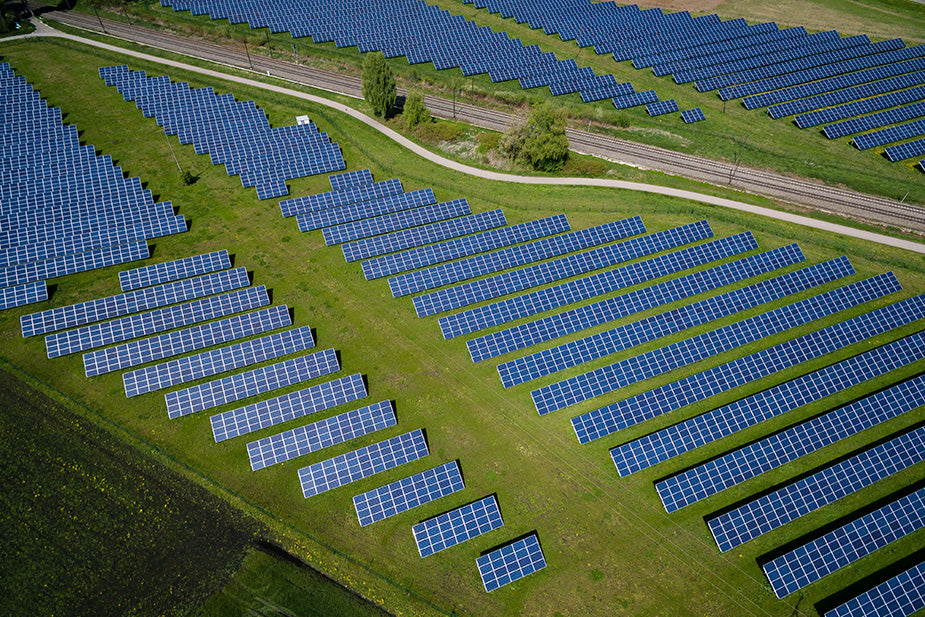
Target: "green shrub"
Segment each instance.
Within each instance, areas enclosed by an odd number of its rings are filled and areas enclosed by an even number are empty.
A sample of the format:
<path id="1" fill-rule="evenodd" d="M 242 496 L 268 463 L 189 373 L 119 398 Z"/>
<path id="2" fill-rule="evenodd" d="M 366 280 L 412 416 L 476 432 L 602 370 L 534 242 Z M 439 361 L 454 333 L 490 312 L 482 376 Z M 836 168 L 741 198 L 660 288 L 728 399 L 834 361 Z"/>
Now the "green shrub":
<path id="1" fill-rule="evenodd" d="M 431 115 L 424 102 L 423 95 L 418 91 L 411 91 L 408 95 L 405 101 L 402 115 L 406 124 L 407 128 L 412 129 L 420 125 L 429 123 L 431 119 Z"/>
<path id="2" fill-rule="evenodd" d="M 362 74 L 362 85 L 361 89 L 363 97 L 371 106 L 375 116 L 383 118 L 387 117 L 395 103 L 397 96 L 397 86 L 393 72 L 381 52 L 367 53 Z"/>

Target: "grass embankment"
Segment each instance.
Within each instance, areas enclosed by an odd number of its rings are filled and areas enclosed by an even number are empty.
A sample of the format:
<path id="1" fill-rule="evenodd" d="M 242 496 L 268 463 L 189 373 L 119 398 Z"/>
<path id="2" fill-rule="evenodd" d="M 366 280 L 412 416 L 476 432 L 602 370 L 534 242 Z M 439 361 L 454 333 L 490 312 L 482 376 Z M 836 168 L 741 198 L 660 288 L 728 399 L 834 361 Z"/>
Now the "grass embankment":
<path id="1" fill-rule="evenodd" d="M 525 113 L 527 106 L 546 100 L 567 112 L 577 126 L 652 145 L 800 177 L 815 178 L 826 183 L 925 205 L 925 175 L 916 167 L 917 159 L 894 163 L 872 150 L 860 151 L 850 145 L 850 139 L 827 140 L 817 129 L 800 129 L 787 119 L 773 120 L 761 110 L 747 110 L 737 101 L 722 102 L 714 92 L 698 93 L 691 84 L 676 85 L 670 77 L 654 77 L 649 70 L 635 70 L 629 62 L 615 62 L 610 55 L 602 56 L 529 27 L 453 0 L 442 0 L 437 5 L 496 31 L 505 31 L 529 45 L 535 44 L 563 59 L 574 58 L 579 66 L 590 66 L 599 74 L 612 73 L 620 81 L 630 81 L 637 90 L 655 89 L 662 99 L 675 98 L 682 109 L 702 107 L 709 121 L 685 125 L 678 114 L 650 118 L 643 107 L 616 111 L 608 100 L 585 104 L 578 94 L 553 97 L 547 87 L 523 91 L 516 81 L 493 84 L 487 75 L 464 77 L 458 69 L 436 71 L 431 63 L 410 66 L 404 57 L 389 60 L 402 84 L 450 98 L 455 84 L 460 100 Z M 271 34 L 265 30 L 252 30 L 243 24 L 234 25 L 151 4 L 146 12 L 140 5 L 129 8 L 130 19 L 224 42 L 245 40 L 253 53 L 263 53 L 328 69 L 359 75 L 362 56 L 355 47 L 338 49 L 333 43 L 316 44 L 307 38 L 294 40 L 287 34 Z M 906 19 L 895 24 L 895 35 L 905 35 L 914 43 L 920 16 L 916 8 L 901 4 L 894 10 Z M 846 8 L 839 23 L 851 23 L 851 8 Z M 824 29 L 839 28 L 837 22 Z"/>
<path id="2" fill-rule="evenodd" d="M 854 389 L 724 442 L 626 479 L 617 479 L 606 448 L 915 330 L 912 326 L 750 385 L 584 448 L 576 443 L 568 421 L 576 413 L 626 397 L 736 356 L 732 352 L 540 419 L 529 403 L 529 390 L 554 378 L 504 391 L 492 363 L 471 364 L 463 340 L 443 341 L 435 319 L 416 320 L 408 299 L 392 299 L 385 281 L 365 282 L 358 264 L 345 264 L 339 250 L 323 246 L 320 233 L 298 234 L 294 221 L 281 219 L 276 201 L 261 202 L 235 178 L 170 138 L 181 164 L 201 177 L 193 187 L 183 187 L 161 129 L 97 77 L 97 67 L 126 61 L 120 56 L 61 42 L 24 42 L 0 46 L 0 52 L 82 131 L 82 140 L 113 156 L 128 175 L 139 175 L 160 200 L 169 199 L 193 222 L 189 233 L 154 241 L 157 262 L 225 247 L 273 293 L 274 301 L 292 306 L 296 324 L 316 327 L 319 347 L 340 350 L 344 375 L 360 371 L 368 376 L 370 401 L 393 399 L 400 424 L 378 436 L 254 473 L 249 468 L 243 439 L 213 444 L 207 413 L 168 422 L 160 393 L 126 400 L 118 374 L 85 380 L 79 355 L 48 362 L 41 339 L 20 340 L 17 318 L 35 307 L 2 312 L 0 321 L 5 357 L 132 435 L 155 445 L 164 457 L 177 461 L 193 479 L 214 484 L 233 502 L 269 525 L 271 540 L 364 596 L 399 614 L 552 615 L 675 614 L 685 616 L 814 613 L 814 604 L 914 551 L 921 543 L 921 533 L 782 602 L 774 598 L 756 562 L 770 551 L 922 478 L 917 467 L 727 555 L 719 555 L 702 520 L 704 516 L 922 419 L 921 411 L 671 516 L 665 516 L 651 482 L 719 452 L 915 373 L 919 366 Z M 799 241 L 810 264 L 847 253 L 860 274 L 851 280 L 894 269 L 906 288 L 901 297 L 925 291 L 925 259 L 903 252 L 680 200 L 608 190 L 504 185 L 477 180 L 420 161 L 362 124 L 305 103 L 216 82 L 216 90 L 256 100 L 276 127 L 306 112 L 341 146 L 350 169 L 371 168 L 377 180 L 400 176 L 407 191 L 432 185 L 439 201 L 466 196 L 476 212 L 503 206 L 510 224 L 564 212 L 576 229 L 640 213 L 651 232 L 707 217 L 718 237 L 752 229 L 763 250 Z M 432 454 L 426 459 L 308 500 L 300 496 L 297 468 L 385 437 L 425 427 Z M 356 494 L 452 459 L 459 459 L 468 487 L 458 494 L 362 529 L 358 527 L 350 499 Z M 411 524 L 490 493 L 497 493 L 506 525 L 500 530 L 421 561 L 410 534 Z M 474 558 L 495 545 L 533 530 L 538 532 L 550 567 L 491 595 L 482 591 Z M 46 308 L 117 293 L 115 268 L 64 278 Z M 880 305 L 882 301 L 759 343 L 767 346 Z M 295 196 L 327 190 L 325 177 L 290 182 Z M 671 338 L 676 340 L 770 309 L 762 307 Z M 197 76 L 170 71 L 172 78 L 204 85 Z M 163 75 L 160 67 L 131 62 L 131 67 Z M 633 354 L 671 342 L 661 341 L 632 350 Z M 618 322 L 623 323 L 660 312 L 656 310 Z M 269 429 L 252 435 L 256 439 L 280 430 Z"/>

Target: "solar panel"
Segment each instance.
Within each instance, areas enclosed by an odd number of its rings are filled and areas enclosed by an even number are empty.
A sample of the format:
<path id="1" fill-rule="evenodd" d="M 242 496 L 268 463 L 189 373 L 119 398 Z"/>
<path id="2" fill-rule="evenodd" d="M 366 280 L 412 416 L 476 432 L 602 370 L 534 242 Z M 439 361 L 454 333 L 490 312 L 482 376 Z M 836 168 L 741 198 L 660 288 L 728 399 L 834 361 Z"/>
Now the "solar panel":
<path id="1" fill-rule="evenodd" d="M 825 617 L 908 617 L 925 608 L 925 563 L 920 563 L 825 613 Z"/>
<path id="2" fill-rule="evenodd" d="M 569 368 L 675 333 L 773 301 L 854 273 L 847 259 L 819 264 L 763 281 L 638 321 L 579 339 L 498 365 L 498 371 L 504 387 L 509 387 Z M 789 245 L 801 256 L 796 245 Z"/>
<path id="3" fill-rule="evenodd" d="M 435 517 L 426 520 L 413 526 L 412 531 L 420 554 L 423 558 L 499 528 L 504 525 L 495 497 L 491 495 L 478 501 L 460 507 Z"/>
<path id="4" fill-rule="evenodd" d="M 140 288 L 169 282 L 231 268 L 231 262 L 227 250 L 214 251 L 216 252 L 193 256 L 125 271 L 119 273 L 120 288 L 124 291 L 129 291 Z"/>
<path id="5" fill-rule="evenodd" d="M 878 146 L 882 146 L 891 143 L 900 141 L 914 137 L 925 135 L 925 119 L 923 119 L 855 136 L 852 141 L 859 150 L 863 150 Z"/>
<path id="6" fill-rule="evenodd" d="M 303 495 L 307 498 L 421 458 L 429 454 L 423 431 L 417 430 L 394 437 L 300 469 L 298 473 Z"/>
<path id="7" fill-rule="evenodd" d="M 681 112 L 682 120 L 686 123 L 692 123 L 706 120 L 705 116 L 701 108 L 692 108 L 694 109 L 685 110 Z"/>
<path id="8" fill-rule="evenodd" d="M 0 310 L 11 308 L 44 301 L 48 299 L 47 287 L 46 282 L 42 280 L 6 288 L 0 290 Z"/>
<path id="9" fill-rule="evenodd" d="M 471 213 L 468 203 L 465 199 L 455 200 L 358 221 L 324 229 L 323 236 L 327 245 L 350 242 L 378 235 L 467 215 Z M 346 257 L 347 247 L 352 245 L 345 245 L 343 249 Z"/>
<path id="10" fill-rule="evenodd" d="M 83 358 L 86 376 L 91 377 L 213 346 L 291 325 L 289 310 L 286 304 L 240 315 L 149 338 L 129 342 L 116 346 L 84 353 Z M 243 290 L 241 298 L 237 300 L 236 312 L 268 305 L 269 299 L 265 286 Z"/>
<path id="11" fill-rule="evenodd" d="M 920 376 L 775 434 L 681 473 L 669 477 L 657 483 L 656 488 L 667 510 L 672 511 L 703 499 L 843 439 L 921 406 L 925 398 L 925 376 Z M 772 414 L 776 415 L 821 398 L 871 376 L 868 371 L 847 382 L 844 377 L 818 393 L 807 387 L 808 382 L 827 383 L 833 379 L 818 379 L 819 373 L 771 389 L 764 398 L 787 400 L 792 392 L 811 392 L 784 406 L 767 404 L 769 411 L 756 418 L 727 412 L 726 417 L 739 417 L 726 430 L 713 431 L 701 439 L 705 443 L 758 421 Z M 910 363 L 922 356 L 925 351 L 912 346 L 904 348 Z M 885 369 L 896 369 L 896 362 L 886 361 L 874 371 L 874 375 L 882 374 Z M 762 406 L 763 400 L 743 401 L 727 409 L 741 405 Z M 846 364 L 841 364 L 838 372 L 845 372 Z M 619 459 L 614 449 L 614 459 Z"/>
<path id="12" fill-rule="evenodd" d="M 924 313 L 923 296 L 904 300 L 738 359 L 597 410 L 573 418 L 572 423 L 580 442 L 585 443 L 641 422 L 782 370 L 920 319 Z"/>
<path id="13" fill-rule="evenodd" d="M 151 288 L 143 289 L 22 316 L 21 320 L 22 336 L 26 337 L 43 334 L 125 315 L 248 286 L 251 282 L 244 267 L 231 270 L 218 272 L 191 279 L 179 281 Z"/>
<path id="14" fill-rule="evenodd" d="M 469 340 L 467 346 L 473 361 L 477 362 L 556 338 L 712 290 L 805 260 L 797 245 L 790 245 L 699 271 L 547 317 Z M 845 262 L 844 267 L 851 268 L 846 258 L 838 258 Z"/>
<path id="15" fill-rule="evenodd" d="M 887 110 L 880 112 L 853 118 L 834 123 L 823 127 L 823 131 L 828 139 L 833 139 L 864 131 L 875 129 L 892 124 L 925 116 L 925 102 L 921 102 Z"/>
<path id="16" fill-rule="evenodd" d="M 794 520 L 925 460 L 925 428 L 920 428 L 862 452 L 843 461 L 746 503 L 733 510 L 707 520 L 708 525 L 721 551 L 727 551 L 761 535 L 768 533 Z"/>
<path id="17" fill-rule="evenodd" d="M 578 275 L 653 254 L 712 236 L 712 232 L 707 223 L 703 221 L 636 238 L 619 243 L 602 246 L 589 251 L 570 255 L 517 270 L 504 273 L 415 297 L 413 303 L 418 317 L 423 317 L 459 308 Z"/>
<path id="18" fill-rule="evenodd" d="M 212 416 L 210 420 L 215 441 L 219 442 L 331 408 L 335 406 L 361 399 L 367 396 L 366 386 L 361 374 L 356 374 L 316 385 L 311 387 Z"/>
<path id="19" fill-rule="evenodd" d="M 365 279 L 370 280 L 472 255 L 494 249 L 521 243 L 569 230 L 570 226 L 564 214 L 510 226 L 444 242 L 438 244 L 416 248 L 391 255 L 382 256 L 362 262 Z"/>
<path id="20" fill-rule="evenodd" d="M 925 85 L 908 89 L 884 94 L 857 101 L 850 102 L 802 114 L 795 116 L 794 120 L 800 128 L 809 128 L 823 124 L 885 109 L 908 103 L 916 102 L 925 98 Z"/>
<path id="21" fill-rule="evenodd" d="M 919 139 L 914 141 L 888 147 L 884 150 L 891 163 L 925 154 L 925 139 Z"/>
<path id="22" fill-rule="evenodd" d="M 66 255 L 43 261 L 32 262 L 0 269 L 0 288 L 18 285 L 72 274 L 149 258 L 149 248 L 145 241 L 131 243 L 97 249 L 80 253 Z"/>
<path id="23" fill-rule="evenodd" d="M 911 493 L 793 550 L 767 563 L 762 566 L 778 598 L 782 598 L 831 573 L 852 563 L 925 526 L 925 488 Z"/>
<path id="24" fill-rule="evenodd" d="M 471 257 L 392 277 L 388 281 L 394 297 L 399 297 L 515 267 L 595 246 L 645 232 L 645 228 L 639 216 L 577 231 L 567 232 L 563 234 Z"/>
<path id="25" fill-rule="evenodd" d="M 340 368 L 336 353 L 332 348 L 320 352 L 287 360 L 281 362 L 166 394 L 168 417 L 172 419 L 281 388 L 299 383 L 337 372 Z"/>
<path id="26" fill-rule="evenodd" d="M 391 179 L 391 180 L 351 187 L 326 193 L 317 194 L 281 201 L 280 205 L 283 217 L 289 217 L 308 212 L 373 200 L 404 192 L 400 179 Z"/>
<path id="27" fill-rule="evenodd" d="M 335 445 L 395 425 L 397 421 L 390 401 L 381 401 L 372 405 L 347 412 L 297 428 L 252 442 L 247 444 L 251 467 L 254 471 Z"/>
<path id="28" fill-rule="evenodd" d="M 353 502 L 361 527 L 380 521 L 463 489 L 464 483 L 457 462 L 452 461 L 355 496 Z"/>
<path id="29" fill-rule="evenodd" d="M 673 98 L 668 100 L 655 102 L 646 106 L 646 111 L 650 117 L 658 116 L 679 111 L 679 107 L 677 103 Z"/>
<path id="30" fill-rule="evenodd" d="M 625 109 L 650 103 L 657 102 L 659 97 L 654 90 L 648 90 L 646 91 L 632 93 L 620 96 L 613 97 L 612 102 L 616 109 Z"/>
<path id="31" fill-rule="evenodd" d="M 49 334 L 45 339 L 48 358 L 53 358 L 124 341 L 225 316 L 255 307 L 270 304 L 265 290 L 249 288 L 221 295 L 205 298 L 144 313 L 136 314 L 110 321 L 88 325 L 77 329 Z"/>
<path id="32" fill-rule="evenodd" d="M 859 101 L 921 84 L 925 81 L 925 76 L 920 71 L 901 75 L 878 81 L 870 82 L 848 88 L 836 90 L 809 97 L 770 106 L 766 112 L 773 118 L 779 118 L 813 111 L 855 101 Z M 860 101 L 857 105 L 864 105 Z"/>
<path id="33" fill-rule="evenodd" d="M 546 562 L 536 534 L 532 534 L 527 537 L 490 552 L 478 558 L 476 562 L 485 590 L 489 592 L 546 567 Z"/>
<path id="34" fill-rule="evenodd" d="M 439 322 L 444 338 L 448 339 L 607 293 L 730 256 L 756 248 L 757 244 L 750 232 L 717 240 L 586 277 L 440 318 Z"/>
<path id="35" fill-rule="evenodd" d="M 345 223 L 432 204 L 437 202 L 431 188 L 416 191 L 383 197 L 375 200 L 340 206 L 309 212 L 304 212 L 296 216 L 300 231 L 305 232 Z"/>
<path id="36" fill-rule="evenodd" d="M 759 341 L 768 337 L 837 313 L 898 291 L 899 286 L 890 284 L 894 279 L 890 276 L 881 275 L 842 287 L 682 340 L 567 379 L 535 390 L 530 395 L 539 414 L 543 415 L 616 390 L 641 381 Z"/>
<path id="37" fill-rule="evenodd" d="M 280 332 L 228 346 L 125 373 L 123 379 L 126 396 L 131 397 L 165 388 L 182 383 L 218 374 L 311 348 L 315 345 L 310 326 L 303 327 Z"/>
<path id="38" fill-rule="evenodd" d="M 502 209 L 495 210 L 395 232 L 382 236 L 377 236 L 342 246 L 346 261 L 350 262 L 458 237 L 477 232 L 482 232 L 507 225 Z"/>
<path id="39" fill-rule="evenodd" d="M 362 169 L 338 174 L 330 175 L 328 179 L 331 187 L 333 191 L 341 191 L 356 186 L 368 185 L 373 183 L 373 177 L 370 169 Z"/>

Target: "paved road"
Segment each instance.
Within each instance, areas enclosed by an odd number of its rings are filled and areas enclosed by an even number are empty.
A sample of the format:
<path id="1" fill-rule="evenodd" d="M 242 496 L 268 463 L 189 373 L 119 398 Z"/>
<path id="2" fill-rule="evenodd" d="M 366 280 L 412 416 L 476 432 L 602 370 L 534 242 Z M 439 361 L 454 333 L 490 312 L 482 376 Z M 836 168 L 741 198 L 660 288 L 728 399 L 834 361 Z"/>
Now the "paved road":
<path id="1" fill-rule="evenodd" d="M 896 200 L 823 185 L 819 182 L 791 177 L 700 157 L 570 128 L 568 136 L 573 150 L 645 169 L 655 170 L 725 187 L 730 187 L 777 200 L 810 207 L 854 219 L 888 225 L 925 235 L 925 209 Z M 113 21 L 73 12 L 52 11 L 44 13 L 49 18 L 84 29 L 99 31 L 103 28 L 110 35 L 162 49 L 243 69 L 272 75 L 295 83 L 360 98 L 360 82 L 358 78 L 307 67 L 283 60 L 247 53 L 242 46 L 212 43 L 162 32 L 143 26 Z M 477 126 L 503 131 L 517 121 L 515 115 L 428 95 L 425 100 L 433 115 L 445 118 L 454 117 Z"/>
<path id="2" fill-rule="evenodd" d="M 587 178 L 555 178 L 513 175 L 474 168 L 445 158 L 418 145 L 381 123 L 349 106 L 303 92 L 159 57 L 60 32 L 36 20 L 37 29 L 35 33 L 11 38 L 25 38 L 39 36 L 49 36 L 69 39 L 150 62 L 172 67 L 214 78 L 233 82 L 290 96 L 328 107 L 349 115 L 384 134 L 400 145 L 437 164 L 456 171 L 490 180 L 525 184 L 606 187 L 673 196 L 768 217 L 790 223 L 835 233 L 925 254 L 925 244 L 910 241 L 852 228 L 811 218 L 705 194 L 655 185 L 609 179 Z"/>

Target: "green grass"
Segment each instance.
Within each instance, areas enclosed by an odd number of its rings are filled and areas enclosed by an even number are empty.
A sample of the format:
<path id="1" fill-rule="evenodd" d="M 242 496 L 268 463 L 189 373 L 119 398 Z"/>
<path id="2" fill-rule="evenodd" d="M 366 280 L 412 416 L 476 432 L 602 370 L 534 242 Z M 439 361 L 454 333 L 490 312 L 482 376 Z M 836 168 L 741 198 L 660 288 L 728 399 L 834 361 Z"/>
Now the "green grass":
<path id="1" fill-rule="evenodd" d="M 547 87 L 523 91 L 516 82 L 492 83 L 486 75 L 464 78 L 458 69 L 436 71 L 431 63 L 410 66 L 403 57 L 389 60 L 401 83 L 450 98 L 452 80 L 460 80 L 463 85 L 461 100 L 522 112 L 526 105 L 548 100 L 574 118 L 575 126 L 584 127 L 592 120 L 592 129 L 631 140 L 730 162 L 737 159 L 744 165 L 804 177 L 912 203 L 925 204 L 925 175 L 915 167 L 917 160 L 892 163 L 875 151 L 857 151 L 846 139 L 828 140 L 816 129 L 801 130 L 788 120 L 772 120 L 761 110 L 746 110 L 737 100 L 724 104 L 714 92 L 698 93 L 691 84 L 677 86 L 669 77 L 654 77 L 651 72 L 632 69 L 631 62 L 615 62 L 611 56 L 597 56 L 592 49 L 580 49 L 572 42 L 567 42 L 455 0 L 442 0 L 438 5 L 496 31 L 505 31 L 527 44 L 538 44 L 545 51 L 555 52 L 560 59 L 574 58 L 579 66 L 591 66 L 598 74 L 612 73 L 621 81 L 630 81 L 637 90 L 655 89 L 662 99 L 675 98 L 683 109 L 701 106 L 709 121 L 685 126 L 678 114 L 650 118 L 642 107 L 617 111 L 608 100 L 585 105 L 577 94 L 552 97 Z M 187 32 L 225 42 L 249 38 L 253 52 L 291 59 L 294 44 L 303 63 L 358 75 L 362 56 L 353 48 L 338 49 L 332 44 L 314 44 L 308 39 L 294 40 L 288 35 L 269 35 L 265 30 L 255 31 L 241 25 L 230 26 L 227 21 L 211 21 L 207 18 L 152 5 L 147 13 L 136 7 L 132 18 L 158 21 Z M 883 14 L 883 5 L 889 4 L 897 15 L 894 35 L 902 34 L 915 43 L 922 11 L 910 3 L 880 3 L 873 9 L 861 11 L 864 17 Z M 859 4 L 837 3 L 850 7 L 839 12 L 828 2 L 829 14 L 836 12 L 841 18 L 825 30 L 853 23 L 849 18 Z M 800 7 L 807 11 L 815 9 L 817 2 L 788 2 L 791 15 Z"/>
<path id="2" fill-rule="evenodd" d="M 276 201 L 258 202 L 253 191 L 170 137 L 182 165 L 202 177 L 191 188 L 182 185 L 162 131 L 97 76 L 98 67 L 125 61 L 121 57 L 67 42 L 2 43 L 0 53 L 81 129 L 83 141 L 112 156 L 128 175 L 138 175 L 161 200 L 171 200 L 193 223 L 188 234 L 155 240 L 154 262 L 225 248 L 273 292 L 274 302 L 292 306 L 296 324 L 316 327 L 319 349 L 334 347 L 341 352 L 344 375 L 362 371 L 368 378 L 371 401 L 394 399 L 400 424 L 383 434 L 255 473 L 249 470 L 243 439 L 213 444 L 207 413 L 168 422 L 160 393 L 125 400 L 119 374 L 86 380 L 79 355 L 47 361 L 42 340 L 19 338 L 18 317 L 32 311 L 117 293 L 116 267 L 64 278 L 47 305 L 0 312 L 3 357 L 36 379 L 29 385 L 68 396 L 71 407 L 96 410 L 134 442 L 267 525 L 271 541 L 393 614 L 562 615 L 726 615 L 814 613 L 813 606 L 848 585 L 913 552 L 921 543 L 921 533 L 782 602 L 774 598 L 755 561 L 767 552 L 922 477 L 918 467 L 861 492 L 849 503 L 836 505 L 728 555 L 719 555 L 702 520 L 704 515 L 922 419 L 921 409 L 807 461 L 802 461 L 671 516 L 665 515 L 652 486 L 653 481 L 706 457 L 911 374 L 912 369 L 849 392 L 696 453 L 625 479 L 617 478 L 606 448 L 825 364 L 818 361 L 674 413 L 656 422 L 582 448 L 575 441 L 568 419 L 591 404 L 539 418 L 529 402 L 529 386 L 502 390 L 492 363 L 471 364 L 463 340 L 443 341 L 435 319 L 416 320 L 409 299 L 393 300 L 384 281 L 365 282 L 359 264 L 345 264 L 339 250 L 324 246 L 319 233 L 298 234 L 294 221 L 280 217 Z M 510 185 L 483 181 L 437 167 L 407 153 L 360 123 L 300 101 L 216 82 L 216 89 L 256 100 L 276 127 L 305 112 L 342 147 L 349 169 L 371 168 L 377 180 L 400 176 L 407 191 L 432 186 L 439 201 L 467 196 L 475 212 L 503 206 L 510 224 L 564 212 L 576 229 L 640 213 L 651 232 L 707 217 L 718 237 L 752 229 L 763 250 L 799 241 L 810 264 L 847 253 L 861 277 L 894 269 L 905 287 L 902 297 L 925 291 L 925 257 L 682 200 L 613 190 Z M 301 466 L 412 429 L 426 428 L 431 457 L 308 500 L 302 499 L 295 471 Z M 351 496 L 455 458 L 460 461 L 468 488 L 458 494 L 362 529 L 357 526 Z M 502 529 L 421 561 L 410 533 L 412 523 L 496 492 L 506 524 Z M 550 567 L 491 595 L 483 591 L 473 562 L 481 552 L 536 529 Z M 603 405 L 724 360 L 726 355 L 596 400 Z M 327 190 L 326 177 L 292 181 L 292 196 Z M 203 86 L 200 77 L 170 70 L 171 77 Z M 915 330 L 911 326 L 878 338 L 878 344 Z M 163 75 L 161 67 L 130 62 L 131 67 Z M 841 358 L 871 346 L 865 342 L 833 356 Z M 795 334 L 786 333 L 761 344 L 771 345 Z"/>

